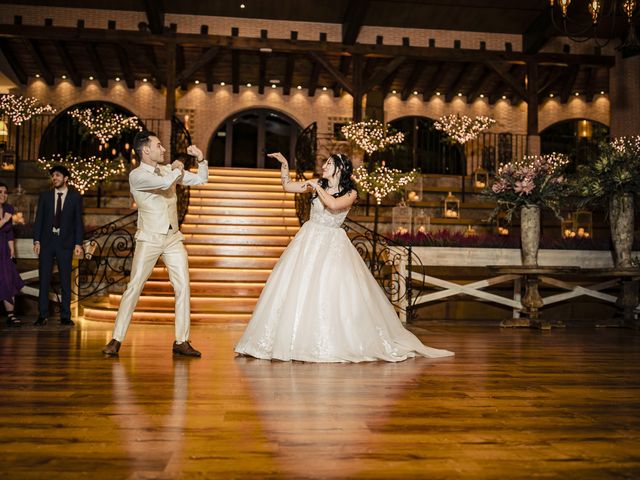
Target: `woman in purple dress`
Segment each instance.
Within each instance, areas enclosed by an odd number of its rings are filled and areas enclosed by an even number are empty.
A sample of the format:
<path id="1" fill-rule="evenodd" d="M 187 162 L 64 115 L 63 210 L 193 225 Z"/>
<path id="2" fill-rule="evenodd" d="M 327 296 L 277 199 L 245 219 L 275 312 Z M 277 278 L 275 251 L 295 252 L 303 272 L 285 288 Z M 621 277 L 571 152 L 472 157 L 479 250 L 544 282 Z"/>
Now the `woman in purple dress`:
<path id="1" fill-rule="evenodd" d="M 8 186 L 0 182 L 0 298 L 3 302 L 7 313 L 7 326 L 20 327 L 21 321 L 14 315 L 15 296 L 22 288 L 24 284 L 17 270 L 15 263 L 15 249 L 12 216 L 14 212 L 13 206 L 7 203 L 8 197 Z"/>

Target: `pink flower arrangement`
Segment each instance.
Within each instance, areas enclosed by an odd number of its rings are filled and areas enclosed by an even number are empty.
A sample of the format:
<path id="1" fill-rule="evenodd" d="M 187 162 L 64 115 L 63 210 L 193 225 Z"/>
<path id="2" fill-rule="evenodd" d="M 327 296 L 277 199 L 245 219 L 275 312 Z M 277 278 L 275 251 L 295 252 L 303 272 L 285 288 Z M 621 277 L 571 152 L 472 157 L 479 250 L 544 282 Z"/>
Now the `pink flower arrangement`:
<path id="1" fill-rule="evenodd" d="M 501 166 L 496 173 L 494 182 L 490 188 L 482 192 L 495 200 L 498 204 L 492 215 L 492 219 L 499 211 L 506 211 L 509 221 L 514 211 L 525 205 L 533 205 L 550 208 L 557 214 L 559 210 L 558 201 L 568 189 L 568 184 L 561 172 L 569 161 L 564 155 L 555 154 L 536 156 L 526 156 L 521 160 L 508 163 Z"/>

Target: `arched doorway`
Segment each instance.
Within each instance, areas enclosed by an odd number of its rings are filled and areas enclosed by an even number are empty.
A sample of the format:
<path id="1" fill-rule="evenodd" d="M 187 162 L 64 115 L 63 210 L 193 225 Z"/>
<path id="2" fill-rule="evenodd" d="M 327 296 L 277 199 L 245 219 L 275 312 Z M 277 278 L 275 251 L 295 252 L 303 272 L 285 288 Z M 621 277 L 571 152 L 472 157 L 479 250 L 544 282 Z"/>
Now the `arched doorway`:
<path id="1" fill-rule="evenodd" d="M 216 130 L 210 141 L 208 149 L 208 157 L 211 165 L 216 166 L 254 168 L 279 168 L 280 164 L 275 160 L 267 157 L 266 153 L 280 151 L 289 159 L 292 167 L 294 166 L 294 156 L 296 140 L 301 128 L 292 118 L 280 112 L 265 108 L 258 108 L 240 112 L 228 117 Z"/>
<path id="2" fill-rule="evenodd" d="M 566 154 L 571 160 L 569 171 L 574 171 L 578 165 L 589 163 L 597 158 L 598 152 L 598 145 L 607 140 L 609 133 L 609 127 L 599 122 L 586 119 L 572 119 L 555 123 L 543 130 L 540 135 L 541 141 L 541 154 L 548 154 L 554 152 Z"/>
<path id="3" fill-rule="evenodd" d="M 102 145 L 96 136 L 88 134 L 83 128 L 68 112 L 77 109 L 84 109 L 88 108 L 97 109 L 104 107 L 115 114 L 119 114 L 129 117 L 135 116 L 132 112 L 114 103 L 102 101 L 94 101 L 76 104 L 59 113 L 49 124 L 42 135 L 39 148 L 39 158 L 49 158 L 57 154 L 64 156 L 68 154 L 80 158 L 98 155 L 103 158 L 113 159 L 121 156 L 130 163 L 132 152 L 132 145 L 136 130 L 127 130 L 109 140 L 106 144 Z M 146 127 L 138 117 L 138 122 L 141 127 Z"/>
<path id="4" fill-rule="evenodd" d="M 394 167 L 404 171 L 416 168 L 423 173 L 446 174 L 462 174 L 465 170 L 465 158 L 463 150 L 457 145 L 450 142 L 447 135 L 433 127 L 435 121 L 427 117 L 415 116 L 407 116 L 389 122 L 390 126 L 396 130 L 405 134 L 405 141 L 391 151 L 392 162 Z"/>

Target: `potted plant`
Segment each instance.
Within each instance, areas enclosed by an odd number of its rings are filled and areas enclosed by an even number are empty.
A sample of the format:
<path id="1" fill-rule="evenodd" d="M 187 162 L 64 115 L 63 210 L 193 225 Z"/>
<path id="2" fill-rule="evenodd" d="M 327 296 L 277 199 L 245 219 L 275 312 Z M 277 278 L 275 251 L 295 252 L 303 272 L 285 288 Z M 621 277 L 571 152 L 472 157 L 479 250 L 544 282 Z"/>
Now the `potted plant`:
<path id="1" fill-rule="evenodd" d="M 536 156 L 526 156 L 521 160 L 507 163 L 498 168 L 493 185 L 482 192 L 497 202 L 497 206 L 492 213 L 491 218 L 495 218 L 500 212 L 505 212 L 506 221 L 510 222 L 514 213 L 520 214 L 521 222 L 521 239 L 522 261 L 524 266 L 536 266 L 540 237 L 540 208 L 550 208 L 559 218 L 559 201 L 568 189 L 569 185 L 562 172 L 569 161 L 564 155 L 555 154 Z"/>
<path id="2" fill-rule="evenodd" d="M 632 268 L 632 259 L 631 254 L 634 237 L 634 230 L 635 198 L 640 190 L 640 136 L 630 136 L 614 138 L 610 142 L 601 144 L 599 157 L 592 163 L 578 167 L 578 174 L 575 184 L 577 192 L 583 199 L 582 204 L 602 204 L 608 211 L 614 255 L 615 266 L 619 268 Z"/>

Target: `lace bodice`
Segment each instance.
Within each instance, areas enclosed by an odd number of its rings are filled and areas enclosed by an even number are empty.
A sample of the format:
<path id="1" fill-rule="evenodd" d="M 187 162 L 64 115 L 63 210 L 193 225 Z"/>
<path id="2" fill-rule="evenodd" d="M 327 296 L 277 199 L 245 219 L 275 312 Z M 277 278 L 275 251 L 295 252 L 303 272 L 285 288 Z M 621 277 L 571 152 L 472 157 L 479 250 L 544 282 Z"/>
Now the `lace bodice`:
<path id="1" fill-rule="evenodd" d="M 329 227 L 338 228 L 342 225 L 350 209 L 347 209 L 334 213 L 327 209 L 319 198 L 313 200 L 311 205 L 310 222 L 317 223 Z"/>

